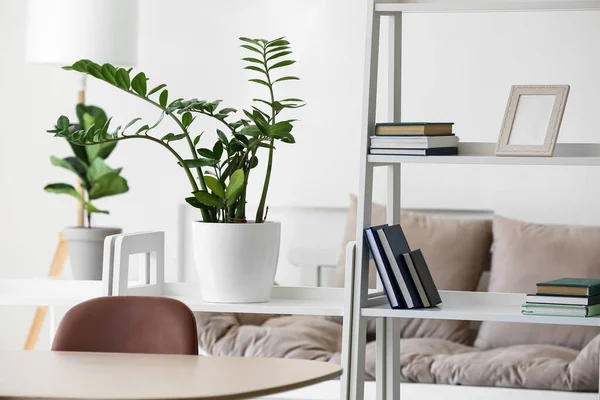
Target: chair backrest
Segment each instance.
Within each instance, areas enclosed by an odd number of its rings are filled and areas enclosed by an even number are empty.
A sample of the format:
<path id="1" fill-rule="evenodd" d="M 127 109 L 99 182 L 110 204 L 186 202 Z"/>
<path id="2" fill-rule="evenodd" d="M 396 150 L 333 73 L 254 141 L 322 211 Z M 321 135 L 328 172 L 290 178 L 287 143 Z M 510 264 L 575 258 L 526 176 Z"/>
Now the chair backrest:
<path id="1" fill-rule="evenodd" d="M 198 355 L 198 341 L 195 318 L 191 310 L 185 304 L 173 299 L 156 297 L 118 296 L 97 298 L 79 304 L 68 311 L 60 323 L 52 345 L 53 351 L 76 351 L 130 353 L 176 354 Z"/>

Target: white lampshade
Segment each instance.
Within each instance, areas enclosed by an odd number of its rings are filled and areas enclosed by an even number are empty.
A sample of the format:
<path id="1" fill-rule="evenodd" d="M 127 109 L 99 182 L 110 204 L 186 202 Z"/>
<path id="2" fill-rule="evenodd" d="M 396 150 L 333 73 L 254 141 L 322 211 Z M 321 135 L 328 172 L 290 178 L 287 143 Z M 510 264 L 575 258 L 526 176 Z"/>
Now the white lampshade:
<path id="1" fill-rule="evenodd" d="M 135 66 L 137 59 L 137 0 L 29 0 L 27 22 L 27 62 L 34 63 L 69 65 L 80 59 L 89 59 L 100 64 L 109 63 L 121 66 Z"/>

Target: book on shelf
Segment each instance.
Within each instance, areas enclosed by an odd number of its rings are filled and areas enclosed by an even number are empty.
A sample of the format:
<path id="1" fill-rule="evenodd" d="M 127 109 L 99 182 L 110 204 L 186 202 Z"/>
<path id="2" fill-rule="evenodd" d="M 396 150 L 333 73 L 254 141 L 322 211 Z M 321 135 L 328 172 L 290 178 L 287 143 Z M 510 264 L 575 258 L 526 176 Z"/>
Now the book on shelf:
<path id="1" fill-rule="evenodd" d="M 593 296 L 589 297 L 560 295 L 532 294 L 527 294 L 526 299 L 527 303 L 553 304 L 576 305 L 593 305 L 600 304 L 600 295 Z"/>
<path id="2" fill-rule="evenodd" d="M 563 278 L 545 282 L 540 282 L 536 284 L 537 288 L 537 294 L 560 295 L 583 296 L 593 296 L 600 295 L 600 279 L 580 278 Z"/>
<path id="3" fill-rule="evenodd" d="M 385 292 L 391 307 L 405 309 L 434 307 L 442 302 L 421 250 L 411 251 L 400 225 L 381 225 L 365 229 L 364 234 Z"/>
<path id="4" fill-rule="evenodd" d="M 402 300 L 395 288 L 390 278 L 391 274 L 388 273 L 383 260 L 384 254 L 381 250 L 381 246 L 378 242 L 375 232 L 379 229 L 388 225 L 382 225 L 366 228 L 364 232 L 369 249 L 375 263 L 375 266 L 383 286 L 384 291 L 392 308 L 403 308 Z"/>
<path id="5" fill-rule="evenodd" d="M 445 147 L 443 148 L 419 149 L 388 149 L 370 148 L 370 154 L 377 155 L 390 155 L 413 156 L 439 156 L 458 155 L 458 147 Z"/>
<path id="6" fill-rule="evenodd" d="M 441 135 L 452 134 L 453 127 L 453 123 L 449 122 L 403 122 L 399 123 L 377 123 L 375 127 L 375 135 Z"/>
<path id="7" fill-rule="evenodd" d="M 525 303 L 522 307 L 522 314 L 527 315 L 550 316 L 581 317 L 591 317 L 600 315 L 600 304 L 592 305 L 588 306 L 582 305 L 549 304 L 537 303 Z"/>
<path id="8" fill-rule="evenodd" d="M 410 252 L 410 248 L 399 225 L 383 227 L 377 231 L 386 257 L 390 264 L 394 277 L 399 284 L 403 296 L 408 309 L 422 307 L 423 305 L 415 284 L 403 259 L 402 254 Z"/>
<path id="9" fill-rule="evenodd" d="M 403 137 L 391 136 L 387 137 L 381 136 L 371 136 L 370 141 L 370 145 L 371 149 L 376 148 L 401 149 L 425 149 L 451 147 L 457 147 L 460 139 L 454 135 L 445 135 L 443 136 L 438 136 L 424 137 L 426 136 L 416 137 L 412 136 L 408 137 Z"/>

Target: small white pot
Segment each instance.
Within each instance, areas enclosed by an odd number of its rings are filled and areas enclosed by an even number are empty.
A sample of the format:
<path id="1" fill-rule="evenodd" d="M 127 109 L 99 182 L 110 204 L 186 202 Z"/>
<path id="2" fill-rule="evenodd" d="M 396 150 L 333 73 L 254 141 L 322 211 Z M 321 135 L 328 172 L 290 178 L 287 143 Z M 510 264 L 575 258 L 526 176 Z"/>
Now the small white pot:
<path id="1" fill-rule="evenodd" d="M 74 279 L 79 280 L 102 280 L 104 238 L 108 236 L 121 233 L 123 229 L 117 228 L 96 228 L 70 227 L 64 229 L 63 234 L 67 242 L 69 255 Z"/>
<path id="2" fill-rule="evenodd" d="M 253 303 L 269 301 L 278 262 L 281 226 L 280 222 L 268 222 L 257 224 L 252 222 L 235 224 L 231 223 L 207 223 L 196 221 L 193 225 L 193 237 L 195 262 L 201 289 L 203 301 L 218 303 Z"/>

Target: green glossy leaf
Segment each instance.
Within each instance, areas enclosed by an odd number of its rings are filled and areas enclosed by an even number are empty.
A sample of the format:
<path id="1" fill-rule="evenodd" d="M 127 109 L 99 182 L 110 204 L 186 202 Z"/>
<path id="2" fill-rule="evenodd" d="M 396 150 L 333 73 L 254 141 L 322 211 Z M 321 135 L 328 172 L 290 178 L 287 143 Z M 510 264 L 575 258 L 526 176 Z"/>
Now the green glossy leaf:
<path id="1" fill-rule="evenodd" d="M 124 69 L 123 68 L 119 68 L 116 73 L 115 75 L 115 79 L 117 83 L 118 87 L 119 87 L 125 90 L 130 90 L 130 84 L 131 86 L 129 73 Z"/>
<path id="2" fill-rule="evenodd" d="M 252 63 L 256 63 L 262 65 L 264 65 L 264 62 L 261 60 L 254 58 L 250 57 L 246 57 L 241 59 L 244 61 L 250 62 Z"/>
<path id="3" fill-rule="evenodd" d="M 203 157 L 208 158 L 212 160 L 216 160 L 215 154 L 209 149 L 205 148 L 199 148 L 201 149 L 197 149 L 198 154 Z"/>
<path id="4" fill-rule="evenodd" d="M 64 131 L 68 130 L 69 126 L 70 126 L 70 122 L 67 116 L 61 115 L 58 119 L 56 125 L 59 130 L 63 130 Z"/>
<path id="5" fill-rule="evenodd" d="M 115 77 L 117 71 L 115 67 L 110 64 L 107 63 L 102 65 L 101 70 L 102 75 L 105 81 L 106 81 L 113 85 L 117 85 Z"/>
<path id="6" fill-rule="evenodd" d="M 239 37 L 239 40 L 249 43 L 257 45 L 259 45 L 259 41 L 257 40 L 246 37 Z"/>
<path id="7" fill-rule="evenodd" d="M 59 167 L 64 168 L 76 174 L 83 180 L 87 182 L 86 175 L 86 167 L 78 158 L 72 157 L 68 157 L 63 159 L 53 156 L 51 156 L 50 160 L 53 165 Z"/>
<path id="8" fill-rule="evenodd" d="M 257 53 L 262 55 L 262 51 L 250 45 L 241 45 L 240 47 L 244 48 Z"/>
<path id="9" fill-rule="evenodd" d="M 89 192 L 89 199 L 92 200 L 124 193 L 126 193 L 129 189 L 126 179 L 114 173 L 109 173 L 111 174 L 106 174 L 96 180 Z"/>
<path id="10" fill-rule="evenodd" d="M 98 180 L 106 175 L 110 174 L 114 174 L 118 175 L 121 171 L 120 169 L 116 170 L 113 169 L 106 164 L 102 158 L 96 158 L 91 164 L 86 173 L 87 180 L 93 185 Z"/>
<path id="11" fill-rule="evenodd" d="M 258 157 L 256 156 L 252 156 L 250 160 L 250 167 L 251 169 L 256 167 L 258 165 L 259 161 Z"/>
<path id="12" fill-rule="evenodd" d="M 85 146 L 85 148 L 89 162 L 93 161 L 97 158 L 106 159 L 113 152 L 117 145 L 116 141 L 110 142 L 100 144 Z"/>
<path id="13" fill-rule="evenodd" d="M 287 46 L 291 43 L 290 42 L 282 38 L 281 39 L 277 39 L 272 41 L 268 43 L 266 47 L 269 48 L 277 47 L 282 46 Z"/>
<path id="14" fill-rule="evenodd" d="M 197 136 L 196 136 L 193 141 L 194 148 L 196 146 L 197 146 L 201 138 L 202 134 L 201 134 Z"/>
<path id="15" fill-rule="evenodd" d="M 93 63 L 92 63 L 87 66 L 87 72 L 91 75 L 98 79 L 103 80 L 105 80 L 104 79 L 100 65 Z"/>
<path id="16" fill-rule="evenodd" d="M 124 132 L 133 125 L 137 122 L 141 120 L 142 119 L 138 117 L 132 120 L 124 127 L 123 132 Z"/>
<path id="17" fill-rule="evenodd" d="M 233 197 L 238 194 L 240 190 L 244 184 L 245 175 L 243 169 L 236 169 L 231 176 L 228 184 L 226 190 L 226 196 L 228 199 Z"/>
<path id="18" fill-rule="evenodd" d="M 270 86 L 266 81 L 259 79 L 249 79 L 250 82 L 252 82 L 260 84 L 265 86 L 270 87 Z"/>
<path id="19" fill-rule="evenodd" d="M 222 156 L 224 148 L 223 145 L 223 143 L 219 141 L 217 141 L 214 145 L 212 150 L 215 159 L 220 160 Z"/>
<path id="20" fill-rule="evenodd" d="M 187 159 L 189 160 L 184 160 L 184 163 L 190 168 L 194 168 L 212 166 L 217 165 L 218 161 L 210 159 Z"/>
<path id="21" fill-rule="evenodd" d="M 168 90 L 166 89 L 164 90 L 163 90 L 159 96 L 159 104 L 164 108 L 166 107 L 168 100 Z"/>
<path id="22" fill-rule="evenodd" d="M 198 201 L 195 197 L 188 197 L 184 199 L 188 204 L 195 208 L 201 209 L 205 209 L 208 207 Z"/>
<path id="23" fill-rule="evenodd" d="M 291 60 L 286 60 L 278 62 L 270 67 L 270 71 L 271 70 L 287 66 L 294 64 L 297 61 Z"/>
<path id="24" fill-rule="evenodd" d="M 167 84 L 161 84 L 157 86 L 156 87 L 149 91 L 147 95 L 148 97 L 157 92 L 167 86 L 165 85 Z"/>
<path id="25" fill-rule="evenodd" d="M 145 97 L 147 92 L 147 79 L 144 73 L 140 72 L 135 76 L 131 82 L 131 86 L 133 90 L 134 91 L 141 96 Z"/>
<path id="26" fill-rule="evenodd" d="M 291 48 L 288 46 L 278 46 L 276 47 L 272 47 L 268 48 L 265 54 L 270 54 L 282 51 L 288 50 Z"/>
<path id="27" fill-rule="evenodd" d="M 147 131 L 151 128 L 147 125 L 144 125 L 138 129 L 135 133 L 137 135 L 145 131 Z"/>
<path id="28" fill-rule="evenodd" d="M 109 214 L 109 212 L 105 210 L 101 210 L 97 208 L 90 202 L 85 202 L 84 206 L 88 213 L 92 214 L 95 213 Z"/>
<path id="29" fill-rule="evenodd" d="M 299 80 L 299 78 L 294 76 L 287 76 L 280 78 L 276 79 L 273 83 L 281 82 L 284 81 L 295 80 Z"/>
<path id="30" fill-rule="evenodd" d="M 258 129 L 256 125 L 251 125 L 246 127 L 245 127 L 239 132 L 243 135 L 249 136 L 252 137 L 257 137 L 261 135 L 261 131 Z"/>
<path id="31" fill-rule="evenodd" d="M 249 65 L 245 67 L 244 68 L 244 69 L 259 72 L 266 75 L 267 74 L 265 70 L 261 68 L 257 67 L 253 65 Z"/>
<path id="32" fill-rule="evenodd" d="M 204 179 L 206 186 L 217 196 L 223 199 L 225 198 L 225 191 L 223 186 L 219 180 L 212 176 L 205 176 Z"/>
<path id="33" fill-rule="evenodd" d="M 292 54 L 292 51 L 281 51 L 283 52 L 279 52 L 272 55 L 267 58 L 267 61 L 271 61 L 271 60 L 279 58 L 287 55 Z"/>
<path id="34" fill-rule="evenodd" d="M 66 194 L 71 196 L 82 202 L 83 202 L 83 199 L 76 189 L 72 185 L 61 183 L 53 183 L 55 184 L 50 184 L 45 187 L 44 190 L 51 193 L 62 194 Z"/>
<path id="35" fill-rule="evenodd" d="M 195 198 L 201 203 L 207 206 L 214 207 L 221 207 L 224 205 L 222 200 L 220 198 L 213 194 L 209 193 L 205 191 L 195 191 L 197 192 L 193 192 Z"/>
<path id="36" fill-rule="evenodd" d="M 186 127 L 188 127 L 192 122 L 194 118 L 190 112 L 185 112 L 182 116 L 182 124 Z"/>
<path id="37" fill-rule="evenodd" d="M 226 145 L 228 144 L 228 140 L 224 132 L 218 129 L 216 131 L 218 136 L 222 143 L 224 143 Z"/>

